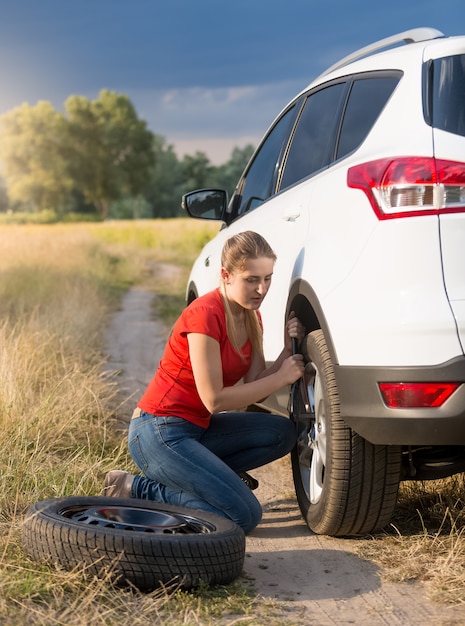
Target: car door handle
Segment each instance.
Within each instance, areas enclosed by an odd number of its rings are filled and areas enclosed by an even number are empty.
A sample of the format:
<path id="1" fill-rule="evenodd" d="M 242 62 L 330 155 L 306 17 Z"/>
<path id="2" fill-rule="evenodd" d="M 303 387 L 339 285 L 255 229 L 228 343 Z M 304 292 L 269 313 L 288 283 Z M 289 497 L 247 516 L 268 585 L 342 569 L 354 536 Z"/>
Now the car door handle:
<path id="1" fill-rule="evenodd" d="M 300 217 L 300 213 L 287 213 L 282 216 L 283 221 L 294 222 Z"/>

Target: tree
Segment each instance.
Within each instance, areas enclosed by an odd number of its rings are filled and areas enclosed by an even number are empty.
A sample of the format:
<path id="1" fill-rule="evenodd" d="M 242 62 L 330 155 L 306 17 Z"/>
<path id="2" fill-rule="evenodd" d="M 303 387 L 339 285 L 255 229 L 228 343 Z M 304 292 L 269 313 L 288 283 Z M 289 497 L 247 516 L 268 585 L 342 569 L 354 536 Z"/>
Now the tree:
<path id="1" fill-rule="evenodd" d="M 110 202 L 127 195 L 135 198 L 148 182 L 154 161 L 154 154 L 152 146 L 153 135 L 146 127 L 146 122 L 138 119 L 135 109 L 127 96 L 102 89 L 97 100 L 91 101 L 81 96 L 72 96 L 66 101 L 65 106 L 68 117 L 69 161 L 70 172 L 76 187 L 84 196 L 86 200 L 93 203 L 102 217 L 106 218 Z"/>
<path id="2" fill-rule="evenodd" d="M 231 196 L 244 170 L 254 151 L 254 147 L 250 144 L 249 144 L 243 148 L 234 147 L 229 160 L 223 165 L 217 167 L 215 174 L 215 184 L 212 186 L 218 186 L 219 188 L 226 189 Z"/>
<path id="3" fill-rule="evenodd" d="M 154 217 L 169 217 L 181 214 L 181 195 L 187 191 L 204 187 L 226 188 L 231 194 L 253 150 L 252 146 L 234 149 L 228 163 L 214 167 L 203 152 L 198 152 L 179 161 L 172 146 L 167 144 L 164 137 L 149 132 L 145 121 L 139 120 L 133 106 L 127 96 L 104 90 L 94 102 L 82 96 L 71 96 L 65 103 L 66 115 L 56 112 L 50 103 L 40 102 L 34 107 L 25 104 L 0 118 L 0 159 L 3 163 L 3 173 L 10 201 L 27 204 L 38 210 L 50 208 L 59 213 L 68 210 L 98 211 L 103 218 L 107 216 L 110 203 L 117 213 L 135 217 L 150 214 Z"/>
<path id="4" fill-rule="evenodd" d="M 179 215 L 181 211 L 181 201 L 183 178 L 183 170 L 172 145 L 167 145 L 165 138 L 159 135 L 154 135 L 153 142 L 153 148 L 155 155 L 155 163 L 152 168 L 150 179 L 143 192 L 144 197 L 152 207 L 152 213 L 153 217 L 173 217 Z"/>
<path id="5" fill-rule="evenodd" d="M 188 191 L 208 187 L 212 177 L 212 173 L 213 169 L 207 156 L 203 152 L 197 151 L 194 156 L 185 155 L 182 162 L 184 182 L 184 191 Z"/>
<path id="6" fill-rule="evenodd" d="M 2 173 L 5 179 L 10 200 L 14 202 L 30 204 L 36 211 L 48 208 L 60 211 L 70 192 L 73 184 L 67 170 L 67 165 L 64 156 L 66 151 L 65 138 L 66 122 L 63 115 L 55 111 L 49 102 L 39 102 L 33 107 L 25 103 L 0 117 L 0 157 L 3 167 Z"/>

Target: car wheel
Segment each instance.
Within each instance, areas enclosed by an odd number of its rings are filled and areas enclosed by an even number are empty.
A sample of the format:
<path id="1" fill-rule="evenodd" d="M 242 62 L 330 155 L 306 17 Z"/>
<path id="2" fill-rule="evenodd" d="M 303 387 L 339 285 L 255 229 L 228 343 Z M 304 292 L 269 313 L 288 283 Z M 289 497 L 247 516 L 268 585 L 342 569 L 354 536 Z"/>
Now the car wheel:
<path id="1" fill-rule="evenodd" d="M 132 585 L 144 592 L 169 583 L 179 584 L 183 588 L 195 587 L 202 582 L 209 584 L 227 584 L 241 575 L 245 553 L 245 535 L 241 528 L 228 519 L 206 512 L 143 500 L 102 497 L 66 497 L 39 502 L 30 507 L 23 524 L 22 539 L 25 552 L 34 560 L 52 562 L 68 570 L 79 567 L 96 576 L 107 576 L 120 586 Z"/>
<path id="2" fill-rule="evenodd" d="M 401 469 L 401 450 L 399 446 L 374 445 L 362 438 L 345 424 L 341 416 L 338 392 L 332 363 L 323 332 L 319 329 L 306 336 L 305 352 L 309 360 L 301 383 L 293 386 L 291 394 L 291 418 L 295 421 L 297 430 L 297 444 L 291 454 L 293 476 L 297 499 L 303 516 L 311 530 L 317 533 L 335 536 L 348 536 L 371 532 L 382 528 L 389 522 L 396 503 Z"/>

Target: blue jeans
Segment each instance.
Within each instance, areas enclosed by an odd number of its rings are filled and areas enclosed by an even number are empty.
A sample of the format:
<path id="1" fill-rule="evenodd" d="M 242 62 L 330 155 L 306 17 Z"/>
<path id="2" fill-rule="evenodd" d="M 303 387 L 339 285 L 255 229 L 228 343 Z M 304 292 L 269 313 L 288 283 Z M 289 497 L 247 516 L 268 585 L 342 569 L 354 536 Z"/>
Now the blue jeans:
<path id="1" fill-rule="evenodd" d="M 133 460 L 143 474 L 132 481 L 131 497 L 146 499 L 209 511 L 231 519 L 247 533 L 257 526 L 262 516 L 262 510 L 257 498 L 237 474 L 269 463 L 287 454 L 294 446 L 296 437 L 294 424 L 287 418 L 273 414 L 244 412 L 215 414 L 211 418 L 210 426 L 205 429 L 179 417 L 165 417 L 155 416 L 142 411 L 140 417 L 131 420 L 128 433 L 129 449 Z"/>

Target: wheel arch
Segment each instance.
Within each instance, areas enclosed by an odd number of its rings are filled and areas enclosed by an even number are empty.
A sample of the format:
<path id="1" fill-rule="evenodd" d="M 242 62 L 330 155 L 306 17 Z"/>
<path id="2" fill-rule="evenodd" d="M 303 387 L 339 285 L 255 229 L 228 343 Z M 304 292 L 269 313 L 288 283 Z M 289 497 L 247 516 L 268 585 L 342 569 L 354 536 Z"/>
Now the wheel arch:
<path id="1" fill-rule="evenodd" d="M 198 298 L 198 292 L 195 283 L 191 281 L 188 285 L 187 289 L 186 290 L 186 305 L 188 305 L 196 299 Z"/>
<path id="2" fill-rule="evenodd" d="M 297 278 L 293 282 L 290 289 L 286 308 L 286 320 L 292 310 L 304 325 L 307 334 L 319 329 L 323 331 L 327 345 L 333 364 L 337 364 L 337 353 L 333 343 L 332 336 L 325 315 L 321 306 L 317 295 L 309 283 L 301 278 Z"/>

